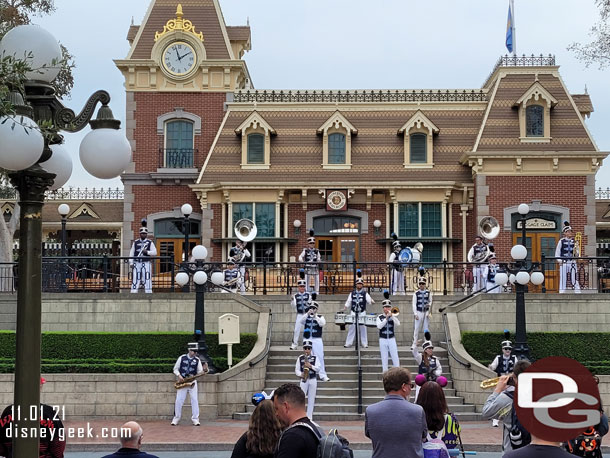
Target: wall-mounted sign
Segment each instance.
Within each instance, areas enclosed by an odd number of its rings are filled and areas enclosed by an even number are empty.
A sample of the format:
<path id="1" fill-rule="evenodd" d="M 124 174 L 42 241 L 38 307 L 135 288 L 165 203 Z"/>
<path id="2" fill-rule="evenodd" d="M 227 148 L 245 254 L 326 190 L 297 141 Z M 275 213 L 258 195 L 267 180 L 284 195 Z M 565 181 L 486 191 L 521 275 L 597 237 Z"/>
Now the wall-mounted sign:
<path id="1" fill-rule="evenodd" d="M 326 201 L 327 211 L 344 211 L 348 209 L 348 194 L 347 190 L 326 190 Z"/>
<path id="2" fill-rule="evenodd" d="M 556 230 L 556 221 L 542 218 L 531 218 L 526 220 L 526 229 L 539 230 Z M 522 221 L 518 219 L 516 226 L 516 230 L 522 230 Z"/>

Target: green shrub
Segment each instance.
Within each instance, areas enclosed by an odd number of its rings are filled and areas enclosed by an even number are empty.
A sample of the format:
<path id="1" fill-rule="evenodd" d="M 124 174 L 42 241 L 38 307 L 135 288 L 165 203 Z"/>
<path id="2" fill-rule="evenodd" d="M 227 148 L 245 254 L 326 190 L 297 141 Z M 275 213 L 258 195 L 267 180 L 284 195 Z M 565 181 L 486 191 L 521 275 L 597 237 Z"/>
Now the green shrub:
<path id="1" fill-rule="evenodd" d="M 564 356 L 577 360 L 594 373 L 601 375 L 610 373 L 610 333 L 592 332 L 565 333 L 551 332 L 535 332 L 526 334 L 531 357 L 535 360 L 550 356 Z M 463 332 L 462 337 L 462 344 L 471 356 L 485 366 L 491 363 L 494 357 L 501 352 L 501 343 L 504 339 L 503 333 L 481 332 Z M 514 335 L 511 340 L 514 346 Z"/>
<path id="2" fill-rule="evenodd" d="M 95 333 L 73 332 L 48 332 L 42 334 L 42 372 L 53 373 L 132 373 L 136 372 L 153 373 L 166 373 L 171 372 L 178 356 L 186 352 L 186 344 L 193 340 L 192 334 L 182 333 Z M 15 333 L 11 331 L 0 331 L 0 373 L 14 373 L 15 347 Z M 208 353 L 220 371 L 227 370 L 226 345 L 218 345 L 218 334 L 214 333 L 206 334 L 206 342 L 208 346 Z M 241 344 L 233 344 L 233 364 L 235 365 L 249 354 L 257 340 L 258 334 L 245 334 L 241 335 Z"/>

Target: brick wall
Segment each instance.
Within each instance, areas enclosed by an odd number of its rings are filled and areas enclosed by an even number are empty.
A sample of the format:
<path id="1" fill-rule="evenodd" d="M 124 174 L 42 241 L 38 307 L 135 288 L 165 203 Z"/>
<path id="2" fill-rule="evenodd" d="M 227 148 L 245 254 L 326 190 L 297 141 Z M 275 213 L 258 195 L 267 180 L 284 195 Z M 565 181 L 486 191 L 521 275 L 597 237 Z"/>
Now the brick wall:
<path id="1" fill-rule="evenodd" d="M 209 204 L 209 206 L 213 211 L 214 217 L 211 222 L 211 226 L 213 233 L 213 238 L 218 238 L 223 237 L 222 230 L 222 204 Z M 212 255 L 209 260 L 211 262 L 222 262 L 222 243 L 213 243 L 214 248 Z"/>
<path id="2" fill-rule="evenodd" d="M 159 162 L 159 148 L 164 148 L 164 140 L 163 135 L 157 135 L 157 117 L 174 110 L 180 106 L 185 111 L 201 116 L 201 135 L 194 135 L 194 148 L 199 150 L 195 157 L 195 166 L 200 169 L 216 135 L 224 115 L 223 105 L 226 100 L 226 93 L 194 93 L 136 92 L 135 97 L 136 107 L 135 117 L 137 128 L 134 132 L 134 137 L 137 147 L 133 155 L 133 160 L 136 164 L 135 172 L 151 172 L 162 166 Z"/>

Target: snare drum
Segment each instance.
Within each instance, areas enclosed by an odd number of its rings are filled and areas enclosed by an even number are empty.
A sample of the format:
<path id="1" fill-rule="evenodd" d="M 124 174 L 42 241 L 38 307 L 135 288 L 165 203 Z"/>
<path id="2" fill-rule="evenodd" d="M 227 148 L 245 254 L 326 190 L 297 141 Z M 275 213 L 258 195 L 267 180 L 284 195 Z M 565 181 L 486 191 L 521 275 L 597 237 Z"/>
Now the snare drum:
<path id="1" fill-rule="evenodd" d="M 343 325 L 346 324 L 346 320 L 347 316 L 344 312 L 338 312 L 336 313 L 335 314 L 335 324 L 339 325 Z"/>
<path id="2" fill-rule="evenodd" d="M 365 326 L 372 327 L 376 327 L 377 325 L 377 315 L 373 314 L 369 314 L 364 316 L 365 320 Z"/>

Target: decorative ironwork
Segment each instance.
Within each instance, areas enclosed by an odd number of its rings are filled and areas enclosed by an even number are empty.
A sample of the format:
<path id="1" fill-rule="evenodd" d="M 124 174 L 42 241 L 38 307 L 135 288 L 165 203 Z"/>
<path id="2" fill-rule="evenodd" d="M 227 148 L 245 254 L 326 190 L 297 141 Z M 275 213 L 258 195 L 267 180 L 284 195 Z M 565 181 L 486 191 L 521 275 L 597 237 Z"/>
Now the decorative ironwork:
<path id="1" fill-rule="evenodd" d="M 533 54 L 530 56 L 526 56 L 525 54 L 521 56 L 522 57 L 505 55 L 500 57 L 493 68 L 488 77 L 487 77 L 483 86 L 486 86 L 495 71 L 500 67 L 522 67 L 545 66 L 556 66 L 555 56 L 551 55 L 545 56 L 541 53 L 538 57 Z"/>
<path id="2" fill-rule="evenodd" d="M 101 102 L 104 107 L 110 102 L 110 96 L 108 92 L 104 90 L 99 90 L 90 96 L 81 112 L 77 116 L 71 108 L 63 107 L 57 111 L 55 118 L 57 128 L 65 130 L 69 132 L 76 132 L 83 129 L 91 119 L 96 106 L 98 102 Z"/>
<path id="3" fill-rule="evenodd" d="M 190 33 L 196 37 L 201 41 L 205 41 L 204 40 L 202 32 L 197 33 L 194 26 L 190 20 L 183 19 L 182 5 L 178 3 L 176 14 L 176 19 L 172 19 L 167 22 L 162 32 L 156 32 L 154 40 L 155 42 L 165 35 L 172 32 L 179 31 L 186 33 Z"/>
<path id="4" fill-rule="evenodd" d="M 234 92 L 234 102 L 270 102 L 291 103 L 302 102 L 306 103 L 343 102 L 373 103 L 386 102 L 487 102 L 487 91 L 471 89 L 473 90 L 385 90 L 327 91 L 323 90 L 287 91 L 247 90 Z"/>
<path id="5" fill-rule="evenodd" d="M 195 153 L 198 153 L 198 149 L 186 148 L 168 148 L 164 149 L 162 147 L 159 151 L 160 155 L 160 163 L 162 167 L 169 168 L 194 168 L 194 157 Z"/>
<path id="6" fill-rule="evenodd" d="M 606 190 L 604 190 L 600 187 L 595 193 L 595 198 L 598 199 L 606 199 L 610 200 L 610 187 L 606 188 Z"/>
<path id="7" fill-rule="evenodd" d="M 124 190 L 118 188 L 114 189 L 110 188 L 105 189 L 103 188 L 98 189 L 94 188 L 89 189 L 87 188 L 73 188 L 71 187 L 67 189 L 63 188 L 53 191 L 47 191 L 45 195 L 45 200 L 120 200 L 124 199 Z"/>

